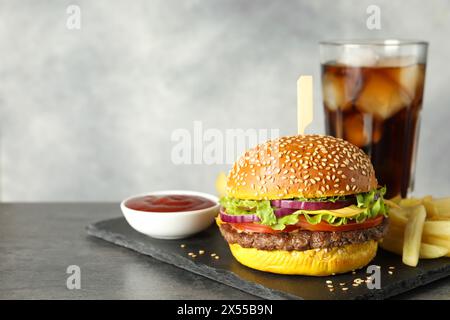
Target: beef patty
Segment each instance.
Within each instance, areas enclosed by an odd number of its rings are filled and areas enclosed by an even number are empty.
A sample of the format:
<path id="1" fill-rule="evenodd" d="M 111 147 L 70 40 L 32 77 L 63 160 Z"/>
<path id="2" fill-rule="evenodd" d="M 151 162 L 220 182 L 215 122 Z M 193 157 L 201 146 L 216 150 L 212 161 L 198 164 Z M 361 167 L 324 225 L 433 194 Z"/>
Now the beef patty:
<path id="1" fill-rule="evenodd" d="M 322 248 L 340 247 L 345 245 L 365 242 L 371 240 L 380 240 L 386 234 L 389 222 L 387 218 L 379 225 L 371 228 L 358 230 L 337 232 L 315 231 L 301 230 L 301 229 L 290 232 L 284 232 L 271 234 L 265 233 L 239 231 L 226 223 L 220 224 L 220 230 L 225 239 L 229 243 L 236 243 L 245 248 L 256 248 L 262 250 L 283 250 L 290 251 L 294 250 L 299 251 Z"/>

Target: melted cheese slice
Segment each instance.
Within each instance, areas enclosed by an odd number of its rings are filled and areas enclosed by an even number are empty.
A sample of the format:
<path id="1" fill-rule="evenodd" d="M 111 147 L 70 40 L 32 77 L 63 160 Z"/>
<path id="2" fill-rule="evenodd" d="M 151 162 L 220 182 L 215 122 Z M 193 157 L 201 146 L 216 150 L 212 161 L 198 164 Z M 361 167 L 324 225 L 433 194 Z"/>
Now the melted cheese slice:
<path id="1" fill-rule="evenodd" d="M 333 210 L 300 210 L 310 215 L 321 214 L 329 214 L 338 217 L 351 217 L 359 214 L 365 211 L 365 208 L 359 208 L 355 205 L 351 205 L 351 206 Z"/>

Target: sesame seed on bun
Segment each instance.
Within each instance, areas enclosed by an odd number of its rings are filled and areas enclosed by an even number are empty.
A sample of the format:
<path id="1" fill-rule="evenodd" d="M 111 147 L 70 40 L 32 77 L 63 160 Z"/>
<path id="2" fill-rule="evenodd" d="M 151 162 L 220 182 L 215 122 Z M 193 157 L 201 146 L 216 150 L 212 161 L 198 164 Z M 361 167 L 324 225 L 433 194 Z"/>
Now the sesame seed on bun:
<path id="1" fill-rule="evenodd" d="M 373 167 L 368 156 L 361 149 L 342 139 L 320 135 L 293 135 L 270 140 L 247 151 L 236 161 L 227 179 L 227 196 L 242 199 L 264 200 L 287 199 L 299 197 L 314 198 L 350 195 L 369 191 L 375 189 L 378 185 Z"/>

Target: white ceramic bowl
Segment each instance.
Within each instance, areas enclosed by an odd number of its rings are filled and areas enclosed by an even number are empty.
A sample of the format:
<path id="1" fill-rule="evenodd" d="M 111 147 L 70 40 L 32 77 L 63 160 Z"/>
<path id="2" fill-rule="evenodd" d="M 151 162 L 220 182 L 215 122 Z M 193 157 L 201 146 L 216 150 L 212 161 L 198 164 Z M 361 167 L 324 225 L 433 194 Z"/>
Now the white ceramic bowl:
<path id="1" fill-rule="evenodd" d="M 128 223 L 137 231 L 154 238 L 163 239 L 177 239 L 184 238 L 199 232 L 207 228 L 213 222 L 219 211 L 218 199 L 216 196 L 200 192 L 180 190 L 166 190 L 141 194 L 130 197 L 122 201 L 120 207 Z M 173 212 L 150 212 L 134 210 L 125 206 L 126 201 L 132 198 L 149 195 L 176 195 L 190 195 L 202 197 L 213 201 L 217 205 L 207 208 L 193 211 Z"/>

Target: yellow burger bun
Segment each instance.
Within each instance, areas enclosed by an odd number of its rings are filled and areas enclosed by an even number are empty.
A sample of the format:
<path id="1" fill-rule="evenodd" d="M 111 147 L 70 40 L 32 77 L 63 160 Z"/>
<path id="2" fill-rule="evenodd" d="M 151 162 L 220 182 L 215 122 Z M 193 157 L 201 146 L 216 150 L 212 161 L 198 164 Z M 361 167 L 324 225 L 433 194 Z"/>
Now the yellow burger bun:
<path id="1" fill-rule="evenodd" d="M 282 137 L 260 144 L 254 148 L 247 151 L 236 161 L 228 176 L 226 193 L 230 197 L 241 199 L 263 200 L 288 199 L 297 197 L 312 198 L 353 194 L 367 192 L 376 188 L 378 184 L 373 167 L 368 156 L 359 148 L 344 140 L 330 136 L 316 135 L 296 135 Z"/>
<path id="2" fill-rule="evenodd" d="M 353 244 L 338 247 L 325 249 L 314 249 L 303 251 L 295 251 L 275 250 L 271 251 L 261 250 L 254 248 L 244 248 L 237 244 L 229 244 L 231 252 L 238 262 L 246 266 L 257 270 L 280 274 L 319 276 L 324 276 L 341 273 L 344 273 L 361 268 L 368 264 L 376 255 L 378 243 L 375 241 L 369 241 L 361 243 Z"/>

